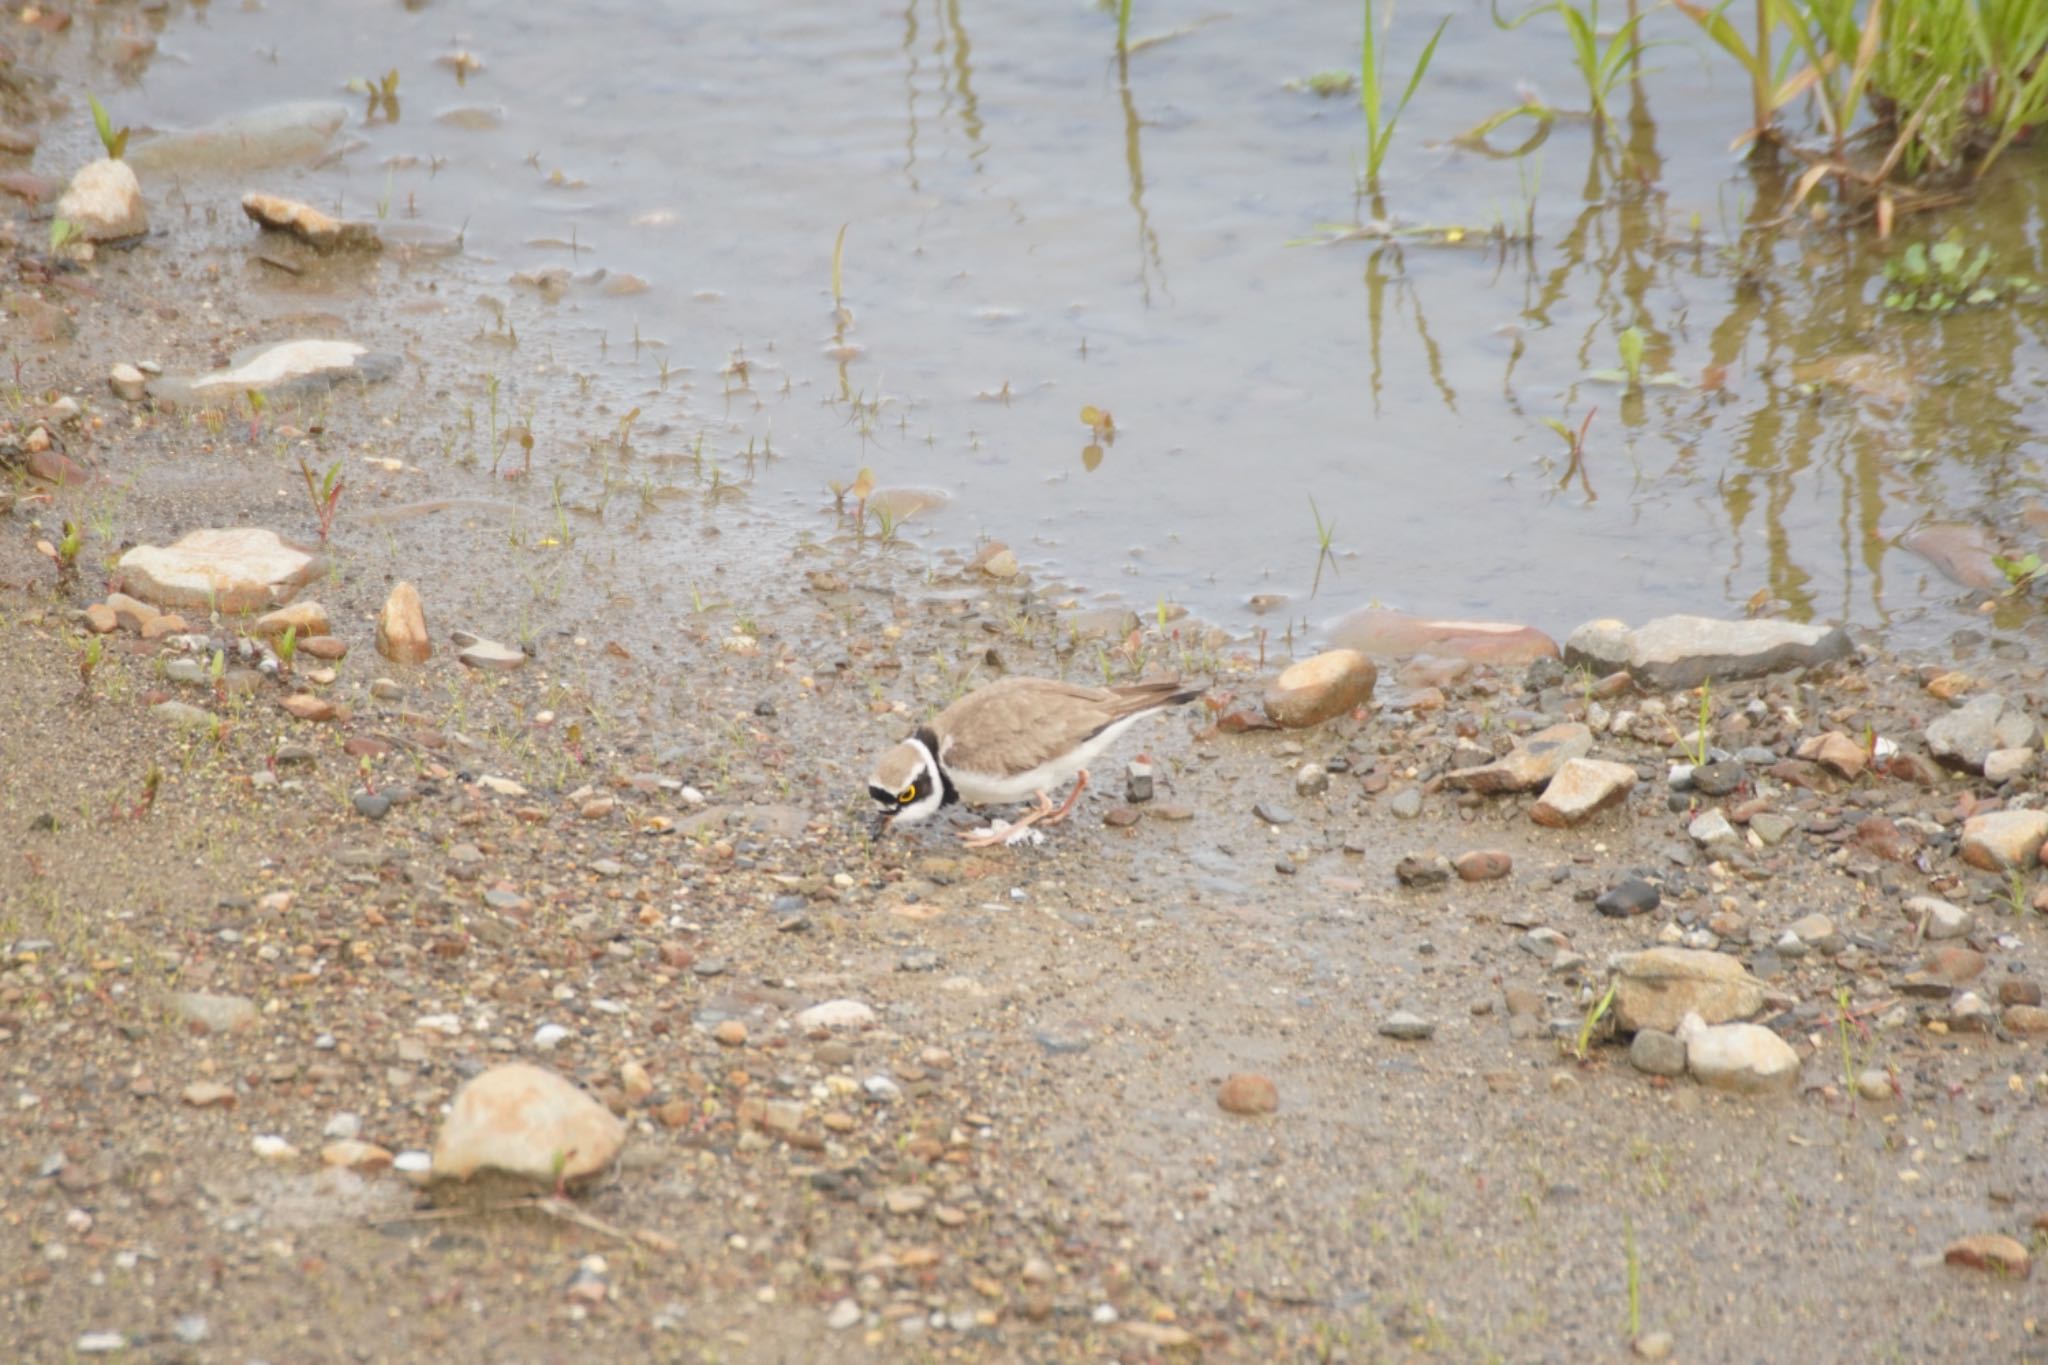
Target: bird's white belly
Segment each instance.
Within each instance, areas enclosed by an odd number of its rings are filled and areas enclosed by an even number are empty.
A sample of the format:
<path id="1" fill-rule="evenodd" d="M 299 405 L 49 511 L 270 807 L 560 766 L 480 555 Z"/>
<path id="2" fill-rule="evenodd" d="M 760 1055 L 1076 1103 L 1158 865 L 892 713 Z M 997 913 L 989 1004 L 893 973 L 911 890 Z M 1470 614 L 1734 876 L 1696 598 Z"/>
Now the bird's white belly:
<path id="1" fill-rule="evenodd" d="M 1064 786 L 1113 744 L 1130 726 L 1151 713 L 1147 712 L 1118 721 L 1079 747 L 1026 771 L 1010 775 L 977 773 L 948 768 L 947 772 L 962 800 L 971 805 L 995 805 L 1027 802 L 1042 792 L 1049 794 Z"/>

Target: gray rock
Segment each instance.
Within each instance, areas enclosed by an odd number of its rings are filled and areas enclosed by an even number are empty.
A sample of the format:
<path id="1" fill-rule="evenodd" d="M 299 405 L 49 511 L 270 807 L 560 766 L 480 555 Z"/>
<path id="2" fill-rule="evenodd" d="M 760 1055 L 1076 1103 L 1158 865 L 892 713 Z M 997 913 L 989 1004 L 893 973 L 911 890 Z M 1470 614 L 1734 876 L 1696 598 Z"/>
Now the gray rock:
<path id="1" fill-rule="evenodd" d="M 1409 1041 L 1425 1040 L 1433 1036 L 1436 1027 L 1434 1023 L 1407 1011 L 1398 1011 L 1381 1022 L 1377 1030 L 1382 1036 Z"/>
<path id="2" fill-rule="evenodd" d="M 1298 795 L 1305 798 L 1318 796 L 1327 791 L 1329 784 L 1329 775 L 1323 764 L 1312 762 L 1302 765 L 1295 775 L 1295 789 Z"/>
<path id="3" fill-rule="evenodd" d="M 1577 722 L 1552 726 L 1527 737 L 1506 756 L 1494 762 L 1450 772 L 1444 777 L 1446 787 L 1492 794 L 1534 790 L 1550 781 L 1568 761 L 1585 757 L 1591 750 L 1593 737 L 1590 728 Z"/>
<path id="4" fill-rule="evenodd" d="M 1711 1024 L 1752 1017 L 1763 1007 L 1763 988 L 1736 958 L 1721 953 L 1660 946 L 1630 955 L 1621 960 L 1613 1008 L 1618 1028 L 1627 1033 L 1650 1029 L 1673 1032 L 1688 1013 L 1697 1014 Z"/>
<path id="5" fill-rule="evenodd" d="M 1631 1064 L 1636 1070 L 1652 1075 L 1671 1077 L 1682 1075 L 1686 1070 L 1687 1048 L 1673 1033 L 1652 1029 L 1637 1031 L 1630 1045 L 1629 1058 Z"/>
<path id="6" fill-rule="evenodd" d="M 1422 811 L 1422 796 L 1418 787 L 1409 786 L 1396 793 L 1389 801 L 1389 809 L 1396 818 L 1407 820 L 1418 818 Z"/>
<path id="7" fill-rule="evenodd" d="M 1788 932 L 1804 945 L 1820 952 L 1832 954 L 1841 950 L 1847 942 L 1838 931 L 1832 919 L 1824 914 L 1815 913 L 1801 917 L 1789 926 Z"/>
<path id="8" fill-rule="evenodd" d="M 172 1010 L 181 1020 L 202 1031 L 212 1033 L 228 1033 L 251 1027 L 259 1020 L 259 1010 L 254 1001 L 241 996 L 192 992 L 178 992 L 169 997 Z"/>
<path id="9" fill-rule="evenodd" d="M 2000 695 L 1987 692 L 1927 724 L 1925 735 L 1933 758 L 1948 766 L 1983 773 L 1989 755 L 1995 750 L 2028 748 L 2039 743 L 2040 729 L 2021 707 Z"/>
<path id="10" fill-rule="evenodd" d="M 214 714 L 202 708 L 181 701 L 167 700 L 150 707 L 152 714 L 176 724 L 186 726 L 210 726 L 217 721 Z"/>
<path id="11" fill-rule="evenodd" d="M 1154 796 L 1154 771 L 1151 763 L 1144 760 L 1133 760 L 1127 766 L 1127 781 L 1126 798 L 1129 803 L 1150 802 Z"/>
<path id="12" fill-rule="evenodd" d="M 1905 901 L 1904 912 L 1916 923 L 1925 920 L 1923 935 L 1927 940 L 1944 940 L 1964 937 L 1975 927 L 1973 913 L 1933 896 L 1918 896 Z"/>
<path id="13" fill-rule="evenodd" d="M 1395 872 L 1400 885 L 1412 888 L 1428 888 L 1447 884 L 1454 871 L 1449 859 L 1437 852 L 1403 857 L 1396 865 Z"/>
<path id="14" fill-rule="evenodd" d="M 1613 918 L 1625 918 L 1654 911 L 1661 903 L 1661 894 L 1657 887 L 1642 879 L 1630 877 L 1596 898 L 1594 906 L 1599 914 Z"/>
<path id="15" fill-rule="evenodd" d="M 1764 1027 L 1743 1022 L 1708 1026 L 1697 1014 L 1689 1014 L 1681 1021 L 1676 1034 L 1686 1047 L 1688 1070 L 1705 1086 L 1746 1094 L 1788 1089 L 1796 1083 L 1800 1066 L 1798 1055 L 1781 1037 Z"/>
<path id="16" fill-rule="evenodd" d="M 1632 632 L 1625 623 L 1610 618 L 1584 623 L 1568 637 L 1564 651 L 1564 661 L 1567 667 L 1588 669 L 1597 676 L 1605 676 L 1628 668 Z"/>
<path id="17" fill-rule="evenodd" d="M 398 373 L 403 363 L 396 353 L 374 352 L 357 343 L 337 339 L 300 338 L 247 349 L 237 354 L 228 368 L 198 375 L 162 378 L 150 384 L 150 391 L 159 397 L 184 402 L 238 400 L 245 392 L 254 390 L 270 398 L 310 398 L 343 383 L 367 384 L 389 380 Z"/>
<path id="18" fill-rule="evenodd" d="M 1734 760 L 1722 760 L 1699 766 L 1693 770 L 1693 787 L 1704 795 L 1717 798 L 1726 796 L 1738 789 L 1747 778 L 1747 770 L 1741 762 Z"/>
<path id="19" fill-rule="evenodd" d="M 1693 616 L 1671 616 L 1656 619 L 1626 634 L 1627 651 L 1619 662 L 1616 658 L 1623 627 L 1612 621 L 1591 622 L 1573 633 L 1566 646 L 1567 664 L 1583 663 L 1604 674 L 1623 666 L 1646 688 L 1665 692 L 1697 687 L 1702 681 L 1757 677 L 1783 669 L 1807 667 L 1851 656 L 1853 645 L 1840 627 L 1821 627 L 1776 620 L 1725 620 Z"/>
<path id="20" fill-rule="evenodd" d="M 1749 827 L 1766 846 L 1777 846 L 1796 826 L 1796 822 L 1782 815 L 1767 812 L 1751 816 Z"/>
<path id="21" fill-rule="evenodd" d="M 1986 779 L 1997 785 L 2003 785 L 2029 775 L 2034 769 L 2036 761 L 2036 751 L 2032 748 L 2001 748 L 1990 751 L 1984 759 L 1983 772 Z"/>
<path id="22" fill-rule="evenodd" d="M 1292 823 L 1295 817 L 1292 811 L 1284 806 L 1270 802 L 1259 802 L 1254 805 L 1253 814 L 1260 820 L 1268 824 L 1278 826 Z"/>
<path id="23" fill-rule="evenodd" d="M 1699 845 L 1711 849 L 1719 845 L 1739 842 L 1739 837 L 1725 813 L 1718 809 L 1710 809 L 1697 817 L 1688 825 L 1688 834 Z"/>
<path id="24" fill-rule="evenodd" d="M 1633 767 L 1608 761 L 1574 757 L 1560 768 L 1531 810 L 1531 817 L 1537 824 L 1552 828 L 1563 828 L 1577 825 L 1596 814 L 1622 802 L 1638 780 Z"/>

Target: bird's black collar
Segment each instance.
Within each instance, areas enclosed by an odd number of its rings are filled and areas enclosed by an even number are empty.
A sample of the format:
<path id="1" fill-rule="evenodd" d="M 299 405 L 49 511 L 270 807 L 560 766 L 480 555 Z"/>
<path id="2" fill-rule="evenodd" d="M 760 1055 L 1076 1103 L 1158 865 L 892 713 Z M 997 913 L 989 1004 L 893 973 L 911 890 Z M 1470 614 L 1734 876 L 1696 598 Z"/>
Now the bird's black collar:
<path id="1" fill-rule="evenodd" d="M 932 757 L 942 789 L 942 806 L 958 803 L 959 795 L 940 757 L 940 744 L 938 736 L 929 726 L 917 728 L 913 736 Z"/>

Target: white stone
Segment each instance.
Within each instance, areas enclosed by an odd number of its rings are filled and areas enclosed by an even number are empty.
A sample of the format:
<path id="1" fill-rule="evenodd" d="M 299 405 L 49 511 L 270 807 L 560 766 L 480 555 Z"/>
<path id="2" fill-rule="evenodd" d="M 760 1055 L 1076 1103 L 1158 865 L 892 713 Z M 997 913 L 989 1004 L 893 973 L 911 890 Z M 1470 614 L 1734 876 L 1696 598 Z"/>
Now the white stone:
<path id="1" fill-rule="evenodd" d="M 795 1027 L 806 1031 L 818 1028 L 830 1029 L 863 1028 L 872 1025 L 876 1018 L 874 1010 L 863 1002 L 849 999 L 837 999 L 819 1003 L 800 1011 L 794 1018 Z"/>
<path id="2" fill-rule="evenodd" d="M 1969 911 L 1933 896 L 1918 896 L 1905 901 L 1904 912 L 1915 922 L 1925 919 L 1924 937 L 1930 940 L 1945 940 L 1967 936 L 1974 927 L 1974 915 Z"/>
<path id="3" fill-rule="evenodd" d="M 1797 1080 L 1801 1063 L 1795 1050 L 1774 1032 L 1757 1024 L 1737 1023 L 1708 1026 L 1697 1014 L 1688 1014 L 1679 1024 L 1678 1037 L 1686 1044 L 1688 1069 L 1704 1086 L 1744 1093 L 1756 1093 L 1790 1088 Z"/>
<path id="4" fill-rule="evenodd" d="M 72 223 L 85 240 L 95 242 L 119 240 L 140 235 L 148 230 L 147 215 L 139 183 L 132 168 L 123 160 L 102 159 L 88 163 L 76 173 L 54 210 L 56 217 Z"/>
<path id="5" fill-rule="evenodd" d="M 483 1168 L 546 1181 L 573 1182 L 599 1173 L 613 1162 L 624 1142 L 625 1128 L 602 1104 L 555 1072 L 521 1062 L 492 1067 L 458 1089 L 434 1147 L 432 1169 L 436 1178 L 466 1179 Z"/>
<path id="6" fill-rule="evenodd" d="M 116 363 L 109 370 L 109 385 L 114 394 L 122 400 L 132 402 L 141 400 L 146 394 L 146 379 L 142 372 L 134 366 L 124 363 Z"/>
<path id="7" fill-rule="evenodd" d="M 127 592 L 162 607 L 212 609 L 232 613 L 271 608 L 289 599 L 322 566 L 317 554 L 287 542 L 268 529 L 243 527 L 192 531 L 168 547 L 138 546 L 125 553 L 118 562 L 118 575 Z"/>
<path id="8" fill-rule="evenodd" d="M 249 389 L 262 390 L 289 380 L 320 373 L 351 370 L 368 349 L 354 342 L 324 339 L 300 339 L 265 348 L 242 364 L 195 380 L 191 387 L 203 393 L 222 389 L 236 394 Z"/>

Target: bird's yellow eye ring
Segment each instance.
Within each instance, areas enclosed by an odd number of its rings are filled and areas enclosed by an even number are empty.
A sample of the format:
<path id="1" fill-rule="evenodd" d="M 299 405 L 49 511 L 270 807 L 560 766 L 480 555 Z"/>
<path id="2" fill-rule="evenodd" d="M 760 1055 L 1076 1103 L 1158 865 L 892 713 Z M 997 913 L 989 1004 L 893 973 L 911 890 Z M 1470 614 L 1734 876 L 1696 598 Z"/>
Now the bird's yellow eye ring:
<path id="1" fill-rule="evenodd" d="M 904 789 L 898 796 L 899 803 L 907 805 L 913 802 L 917 796 L 917 787 L 913 785 Z"/>

